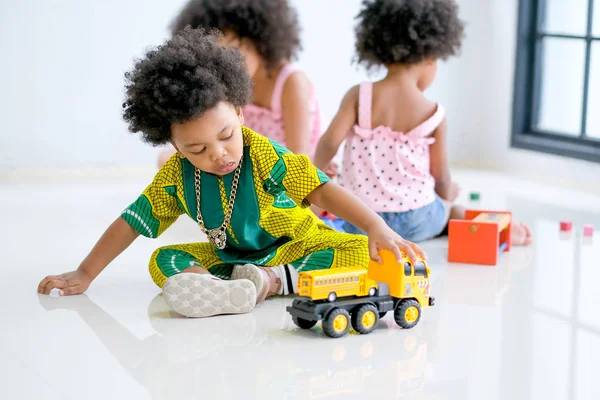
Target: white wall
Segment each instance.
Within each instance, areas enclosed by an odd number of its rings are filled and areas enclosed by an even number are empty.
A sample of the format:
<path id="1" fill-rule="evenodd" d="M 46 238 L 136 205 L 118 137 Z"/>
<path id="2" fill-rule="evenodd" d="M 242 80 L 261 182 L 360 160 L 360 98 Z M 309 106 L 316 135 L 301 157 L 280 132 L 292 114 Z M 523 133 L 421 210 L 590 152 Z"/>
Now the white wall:
<path id="1" fill-rule="evenodd" d="M 167 25 L 186 0 L 134 0 L 93 2 L 74 0 L 5 0 L 0 7 L 0 45 L 3 51 L 3 61 L 0 65 L 0 107 L 3 124 L 0 152 L 0 174 L 26 170 L 47 171 L 56 169 L 115 168 L 153 168 L 157 151 L 129 133 L 121 118 L 121 107 L 125 71 L 131 68 L 134 57 L 141 55 L 146 47 L 159 43 L 168 36 Z M 510 148 L 513 81 L 518 0 L 459 0 L 462 16 L 467 22 L 467 35 L 461 56 L 442 65 L 437 79 L 428 96 L 445 104 L 448 112 L 450 161 L 456 164 L 494 168 L 539 179 L 550 171 L 552 180 L 600 191 L 598 180 L 600 165 Z M 300 15 L 304 50 L 298 62 L 317 86 L 325 127 L 336 111 L 342 96 L 351 86 L 369 78 L 363 69 L 351 64 L 354 46 L 353 18 L 359 10 L 360 0 L 292 0 Z"/>
<path id="2" fill-rule="evenodd" d="M 184 3 L 184 0 L 124 0 L 83 1 L 79 0 L 4 0 L 0 7 L 0 45 L 2 49 L 0 105 L 2 112 L 2 146 L 0 152 L 0 170 L 27 169 L 40 170 L 88 167 L 154 165 L 156 150 L 143 144 L 134 136 L 130 134 L 121 118 L 121 105 L 123 98 L 124 72 L 131 68 L 134 56 L 140 56 L 148 45 L 159 43 L 168 35 L 166 28 L 172 17 Z"/>
<path id="3" fill-rule="evenodd" d="M 3 142 L 0 148 L 0 175 L 32 169 L 35 173 L 52 174 L 64 169 L 109 168 L 154 168 L 158 150 L 142 143 L 136 136 L 129 134 L 121 116 L 121 105 L 123 97 L 123 73 L 131 68 L 134 57 L 142 55 L 146 47 L 160 43 L 168 36 L 167 26 L 186 0 L 115 0 L 101 1 L 61 0 L 5 0 L 0 7 L 0 41 L 4 62 L 0 63 L 0 78 L 2 82 L 0 97 L 3 125 Z M 359 10 L 360 0 L 292 0 L 300 15 L 304 50 L 298 63 L 307 73 L 316 85 L 323 113 L 324 130 L 335 113 L 342 97 L 350 87 L 368 78 L 364 70 L 351 64 L 354 46 L 353 18 Z M 430 96 L 447 103 L 448 69 L 443 66 L 438 80 L 429 92 Z M 454 107 L 454 114 L 459 115 L 460 107 Z"/>

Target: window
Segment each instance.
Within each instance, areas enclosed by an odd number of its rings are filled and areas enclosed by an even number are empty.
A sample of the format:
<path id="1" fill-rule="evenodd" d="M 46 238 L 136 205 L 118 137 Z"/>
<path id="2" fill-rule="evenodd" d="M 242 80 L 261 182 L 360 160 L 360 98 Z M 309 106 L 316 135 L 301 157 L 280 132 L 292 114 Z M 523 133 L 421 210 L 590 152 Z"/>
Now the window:
<path id="1" fill-rule="evenodd" d="M 407 261 L 404 265 L 404 272 L 405 276 L 411 276 L 412 274 L 411 268 L 411 264 L 408 262 Z"/>
<path id="2" fill-rule="evenodd" d="M 600 104 L 600 0 L 520 0 L 513 110 L 513 129 L 511 143 L 513 147 L 538 151 L 591 161 L 600 162 Z"/>
<path id="3" fill-rule="evenodd" d="M 415 276 L 422 276 L 427 278 L 427 273 L 425 265 L 423 262 L 417 262 L 415 265 Z"/>
<path id="4" fill-rule="evenodd" d="M 354 281 L 357 282 L 358 280 L 358 275 L 355 275 L 354 277 Z"/>
<path id="5" fill-rule="evenodd" d="M 303 286 L 304 287 L 308 287 L 308 282 L 307 281 L 303 281 L 302 287 Z"/>

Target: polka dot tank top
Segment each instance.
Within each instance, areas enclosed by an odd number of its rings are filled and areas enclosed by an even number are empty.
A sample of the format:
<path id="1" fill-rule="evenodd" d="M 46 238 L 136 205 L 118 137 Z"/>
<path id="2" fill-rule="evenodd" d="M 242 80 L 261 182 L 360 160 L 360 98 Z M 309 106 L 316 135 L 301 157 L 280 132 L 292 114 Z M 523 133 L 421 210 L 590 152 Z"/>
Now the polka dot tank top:
<path id="1" fill-rule="evenodd" d="M 373 83 L 360 84 L 358 123 L 353 128 L 346 140 L 342 169 L 342 185 L 360 198 L 376 212 L 404 212 L 416 209 L 429 204 L 435 200 L 434 179 L 430 173 L 429 146 L 436 141 L 430 136 L 444 119 L 445 109 L 439 104 L 434 115 L 408 133 L 397 132 L 386 126 L 379 126 L 373 129 L 371 125 L 372 103 L 372 93 Z"/>
<path id="2" fill-rule="evenodd" d="M 249 104 L 243 107 L 245 125 L 251 129 L 287 147 L 285 137 L 282 106 L 282 93 L 285 82 L 290 75 L 298 70 L 291 64 L 287 64 L 281 70 L 277 77 L 271 100 L 271 109 L 264 108 L 253 104 Z M 311 132 L 307 155 L 312 157 L 321 134 L 320 115 L 318 103 L 314 87 L 312 87 L 309 103 L 309 115 Z"/>

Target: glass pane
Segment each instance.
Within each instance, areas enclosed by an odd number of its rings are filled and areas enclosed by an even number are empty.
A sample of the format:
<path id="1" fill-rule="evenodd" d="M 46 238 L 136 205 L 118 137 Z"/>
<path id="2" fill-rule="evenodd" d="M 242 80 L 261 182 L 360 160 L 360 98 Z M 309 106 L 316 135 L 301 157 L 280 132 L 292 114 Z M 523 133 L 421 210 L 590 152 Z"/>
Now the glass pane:
<path id="1" fill-rule="evenodd" d="M 581 123 L 583 104 L 583 86 L 585 65 L 585 40 L 575 39 L 544 38 L 542 45 L 540 107 L 539 119 L 537 125 L 538 129 L 569 135 L 578 136 L 581 130 Z"/>
<path id="2" fill-rule="evenodd" d="M 544 31 L 550 33 L 554 33 L 578 35 L 585 35 L 587 30 L 587 22 L 588 0 L 546 0 Z"/>
<path id="3" fill-rule="evenodd" d="M 593 35 L 597 37 L 600 37 L 600 0 L 595 0 L 594 8 L 593 27 Z"/>
<path id="4" fill-rule="evenodd" d="M 417 262 L 414 267 L 415 271 L 415 276 L 421 276 L 425 277 L 426 275 L 426 270 L 425 266 L 423 262 Z"/>
<path id="5" fill-rule="evenodd" d="M 600 139 L 600 57 L 600 42 L 593 42 L 592 46 L 591 57 L 589 90 L 588 94 L 587 121 L 587 135 L 593 138 Z M 600 0 L 597 5 L 600 7 Z"/>

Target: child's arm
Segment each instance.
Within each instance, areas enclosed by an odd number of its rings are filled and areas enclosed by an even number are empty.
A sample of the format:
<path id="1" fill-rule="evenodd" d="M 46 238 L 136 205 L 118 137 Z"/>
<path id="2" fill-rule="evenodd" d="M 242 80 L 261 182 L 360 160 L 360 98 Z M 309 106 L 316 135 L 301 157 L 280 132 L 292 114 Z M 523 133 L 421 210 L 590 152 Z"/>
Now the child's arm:
<path id="1" fill-rule="evenodd" d="M 359 86 L 355 86 L 349 90 L 342 100 L 340 107 L 338 111 L 327 130 L 320 139 L 316 151 L 313 162 L 316 167 L 324 171 L 327 171 L 327 166 L 336 154 L 340 146 L 357 120 L 357 108 L 359 92 Z"/>
<path id="2" fill-rule="evenodd" d="M 449 200 L 453 200 L 450 192 L 452 186 L 451 175 L 448 163 L 447 150 L 447 122 L 445 118 L 432 135 L 435 141 L 430 148 L 430 171 L 435 181 L 435 191 L 442 199 Z"/>
<path id="3" fill-rule="evenodd" d="M 51 290 L 56 288 L 60 290 L 59 294 L 62 296 L 79 294 L 85 292 L 93 280 L 120 254 L 139 236 L 138 232 L 133 229 L 123 218 L 120 217 L 112 223 L 96 244 L 89 254 L 80 265 L 77 270 L 59 275 L 54 275 L 48 276 L 41 281 L 38 287 L 38 293 L 49 294 Z"/>
<path id="4" fill-rule="evenodd" d="M 285 134 L 286 146 L 289 150 L 296 154 L 307 154 L 311 133 L 311 129 L 309 121 L 309 104 L 311 92 L 310 83 L 304 74 L 300 72 L 295 72 L 286 79 L 282 94 L 282 109 Z"/>
<path id="5" fill-rule="evenodd" d="M 425 254 L 421 248 L 415 244 L 406 240 L 389 228 L 383 219 L 373 211 L 358 198 L 347 190 L 333 182 L 329 182 L 319 186 L 307 196 L 307 200 L 343 219 L 356 226 L 367 233 L 369 238 L 369 249 L 371 258 L 378 262 L 382 262 L 378 254 L 378 249 L 386 249 L 392 251 L 399 262 L 401 259 L 401 251 L 404 251 L 413 262 L 417 262 L 417 256 L 426 259 Z"/>

